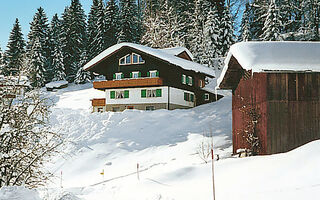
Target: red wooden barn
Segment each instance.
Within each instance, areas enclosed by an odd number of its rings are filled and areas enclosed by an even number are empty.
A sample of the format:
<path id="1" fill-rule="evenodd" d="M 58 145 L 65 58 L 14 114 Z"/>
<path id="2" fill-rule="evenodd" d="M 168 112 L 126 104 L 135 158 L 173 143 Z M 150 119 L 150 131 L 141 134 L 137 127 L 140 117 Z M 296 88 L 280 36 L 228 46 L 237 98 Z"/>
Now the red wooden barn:
<path id="1" fill-rule="evenodd" d="M 219 79 L 217 88 L 232 90 L 232 106 L 233 148 L 234 154 L 239 149 L 250 149 L 256 154 L 264 155 L 285 152 L 309 142 L 320 138 L 320 42 L 244 42 L 235 44 L 231 47 L 225 62 L 225 66 Z"/>

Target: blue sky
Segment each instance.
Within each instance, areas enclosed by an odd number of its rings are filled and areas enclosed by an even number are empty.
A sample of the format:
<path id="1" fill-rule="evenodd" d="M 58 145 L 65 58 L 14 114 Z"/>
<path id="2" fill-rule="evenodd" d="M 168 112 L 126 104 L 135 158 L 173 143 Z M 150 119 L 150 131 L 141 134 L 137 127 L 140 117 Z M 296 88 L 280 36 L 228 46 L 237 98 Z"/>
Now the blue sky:
<path id="1" fill-rule="evenodd" d="M 50 22 L 53 15 L 57 12 L 60 17 L 66 6 L 70 5 L 71 0 L 1 0 L 0 7 L 0 23 L 1 27 L 0 32 L 0 45 L 2 50 L 5 50 L 10 33 L 16 18 L 18 18 L 25 38 L 29 30 L 29 24 L 32 20 L 35 13 L 37 9 L 41 6 L 45 11 Z M 92 0 L 80 0 L 87 15 L 91 5 Z"/>

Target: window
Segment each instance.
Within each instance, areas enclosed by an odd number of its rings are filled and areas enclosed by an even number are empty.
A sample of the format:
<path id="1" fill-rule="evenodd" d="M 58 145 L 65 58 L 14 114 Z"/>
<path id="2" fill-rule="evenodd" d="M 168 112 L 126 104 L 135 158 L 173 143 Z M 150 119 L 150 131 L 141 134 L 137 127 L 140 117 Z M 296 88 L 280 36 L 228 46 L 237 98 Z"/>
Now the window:
<path id="1" fill-rule="evenodd" d="M 182 74 L 182 81 L 181 79 L 182 83 L 182 84 L 186 84 L 186 75 Z"/>
<path id="2" fill-rule="evenodd" d="M 133 78 L 137 78 L 141 77 L 141 72 L 132 72 L 131 74 L 130 72 L 130 77 Z"/>
<path id="3" fill-rule="evenodd" d="M 139 62 L 138 63 L 139 60 L 138 59 L 139 55 L 133 53 L 132 56 L 132 63 L 134 64 L 138 64 Z"/>
<path id="4" fill-rule="evenodd" d="M 115 112 L 119 112 L 120 111 L 120 107 L 112 107 L 112 111 Z"/>
<path id="5" fill-rule="evenodd" d="M 199 80 L 199 87 L 202 88 L 203 86 L 203 81 L 201 80 Z"/>
<path id="6" fill-rule="evenodd" d="M 119 65 L 123 65 L 138 64 L 144 64 L 145 62 L 141 56 L 135 53 L 131 53 L 133 54 L 129 54 L 119 59 Z"/>
<path id="7" fill-rule="evenodd" d="M 153 89 L 147 90 L 143 89 L 145 90 L 141 90 L 141 98 L 150 98 L 161 97 L 162 95 L 162 89 Z"/>
<path id="8" fill-rule="evenodd" d="M 126 109 L 130 109 L 130 110 L 134 109 L 134 106 L 127 106 Z"/>
<path id="9" fill-rule="evenodd" d="M 124 78 L 124 74 L 122 73 L 116 73 L 113 75 L 113 79 L 118 80 L 120 80 Z"/>
<path id="10" fill-rule="evenodd" d="M 118 99 L 129 98 L 129 90 L 124 90 L 126 91 L 110 91 L 110 99 Z"/>
<path id="11" fill-rule="evenodd" d="M 146 110 L 148 111 L 152 111 L 156 109 L 155 108 L 154 106 L 146 106 Z"/>
<path id="12" fill-rule="evenodd" d="M 188 76 L 188 81 L 187 82 L 189 86 L 192 86 L 193 84 L 193 78 L 190 76 Z"/>
<path id="13" fill-rule="evenodd" d="M 209 101 L 210 99 L 210 95 L 207 93 L 205 93 L 204 98 L 205 101 Z"/>
<path id="14" fill-rule="evenodd" d="M 184 100 L 190 102 L 194 102 L 194 94 L 189 93 L 185 92 L 184 95 Z"/>
<path id="15" fill-rule="evenodd" d="M 98 107 L 97 111 L 99 112 L 103 112 L 103 108 L 102 107 Z"/>
<path id="16" fill-rule="evenodd" d="M 154 77 L 159 77 L 159 72 L 156 70 L 152 70 L 154 71 L 149 71 L 147 75 L 149 76 L 147 77 L 156 78 Z"/>

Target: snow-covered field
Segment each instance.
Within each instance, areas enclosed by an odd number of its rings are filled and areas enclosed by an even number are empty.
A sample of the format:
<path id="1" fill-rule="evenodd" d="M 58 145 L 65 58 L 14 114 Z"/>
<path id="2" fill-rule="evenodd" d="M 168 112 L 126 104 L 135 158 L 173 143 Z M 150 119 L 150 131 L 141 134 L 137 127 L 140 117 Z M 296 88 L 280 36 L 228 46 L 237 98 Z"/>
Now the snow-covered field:
<path id="1" fill-rule="evenodd" d="M 126 200 L 179 200 L 212 199 L 212 184 L 211 163 L 206 163 L 196 154 L 202 141 L 207 141 L 203 134 L 210 132 L 213 134 L 215 153 L 220 155 L 220 160 L 215 162 L 216 194 L 216 200 L 243 199 L 247 200 L 276 199 L 317 199 L 320 195 L 320 175 L 318 171 L 320 167 L 320 142 L 316 141 L 288 153 L 275 155 L 244 158 L 236 158 L 231 156 L 232 147 L 231 136 L 231 96 L 228 92 L 224 98 L 219 101 L 191 109 L 169 111 L 165 110 L 147 111 L 128 110 L 121 113 L 91 113 L 90 106 L 90 99 L 96 97 L 103 97 L 104 93 L 93 89 L 91 83 L 83 86 L 76 86 L 72 85 L 67 88 L 46 94 L 56 103 L 52 110 L 51 123 L 55 130 L 64 135 L 66 142 L 61 155 L 56 156 L 48 167 L 56 176 L 52 183 L 39 191 L 42 198 L 46 200 L 72 200 L 76 199 L 95 200 L 103 199 Z M 137 164 L 139 164 L 139 180 L 137 174 Z"/>

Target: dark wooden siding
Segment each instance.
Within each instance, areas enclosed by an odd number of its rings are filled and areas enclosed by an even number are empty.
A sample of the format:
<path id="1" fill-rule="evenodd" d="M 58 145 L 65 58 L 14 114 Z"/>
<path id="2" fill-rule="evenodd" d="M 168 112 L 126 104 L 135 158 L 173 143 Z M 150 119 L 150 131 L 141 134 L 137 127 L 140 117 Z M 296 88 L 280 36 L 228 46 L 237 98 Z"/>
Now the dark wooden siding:
<path id="1" fill-rule="evenodd" d="M 268 131 L 268 152 L 269 154 L 289 151 L 297 147 L 316 139 L 320 139 L 320 73 L 268 73 Z"/>
<path id="2" fill-rule="evenodd" d="M 124 73 L 124 78 L 130 78 L 130 73 L 134 71 L 140 71 L 142 77 L 147 77 L 147 73 L 151 70 L 158 70 L 160 78 L 163 80 L 163 85 L 169 86 L 185 90 L 192 91 L 197 95 L 196 101 L 196 105 L 200 105 L 205 103 L 202 98 L 203 91 L 200 89 L 199 80 L 202 80 L 203 83 L 205 83 L 205 74 L 197 73 L 191 70 L 185 70 L 181 68 L 164 61 L 140 51 L 127 47 L 121 49 L 113 54 L 109 57 L 98 64 L 93 68 L 91 70 L 99 74 L 105 75 L 107 80 L 113 80 L 113 74 L 120 72 Z M 121 66 L 119 64 L 119 59 L 126 55 L 132 53 L 136 53 L 142 56 L 146 63 L 142 64 L 125 65 Z M 194 81 L 194 85 L 190 86 L 186 84 L 182 84 L 181 80 L 182 74 L 193 77 Z"/>
<path id="3" fill-rule="evenodd" d="M 255 108 L 260 116 L 259 121 L 256 128 L 258 136 L 261 142 L 260 148 L 259 150 L 260 154 L 267 154 L 267 101 L 266 90 L 267 78 L 266 74 L 258 73 L 254 73 L 252 78 L 250 72 L 247 72 L 247 76 L 242 77 L 237 88 L 233 93 L 232 106 L 232 115 L 233 137 L 233 152 L 236 153 L 236 150 L 242 148 L 249 148 L 248 144 L 245 137 L 244 132 L 249 121 L 251 120 L 247 112 L 246 114 L 246 109 L 250 108 Z"/>

